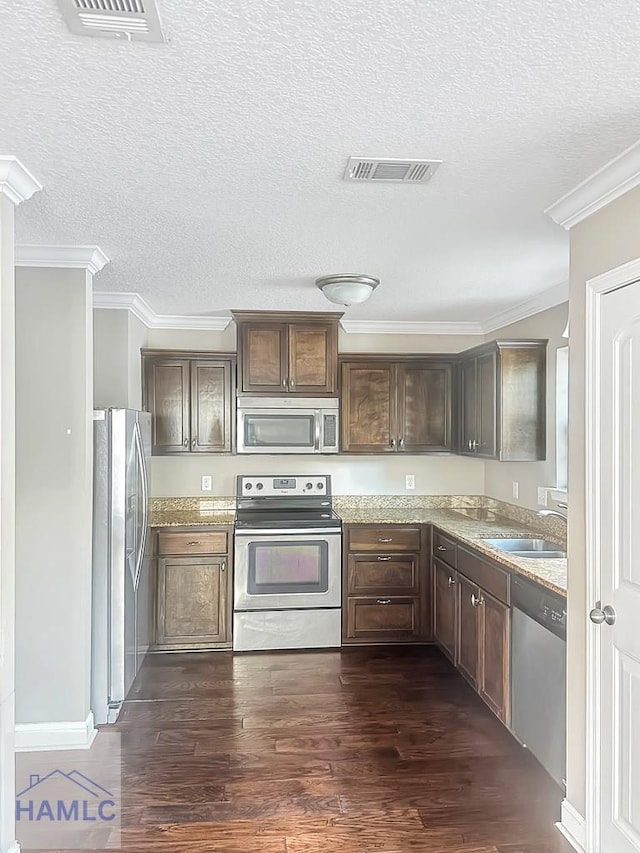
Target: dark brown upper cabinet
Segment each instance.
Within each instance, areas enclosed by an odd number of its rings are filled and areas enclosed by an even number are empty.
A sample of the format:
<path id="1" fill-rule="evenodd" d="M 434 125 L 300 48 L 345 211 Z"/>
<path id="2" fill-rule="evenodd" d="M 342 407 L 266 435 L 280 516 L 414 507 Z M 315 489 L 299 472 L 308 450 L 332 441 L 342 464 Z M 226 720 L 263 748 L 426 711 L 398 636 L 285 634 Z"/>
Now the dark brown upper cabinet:
<path id="1" fill-rule="evenodd" d="M 233 447 L 235 357 L 229 354 L 189 353 L 174 351 L 143 350 L 143 407 L 152 413 L 152 442 L 154 455 L 168 455 L 193 452 L 230 453 Z"/>
<path id="2" fill-rule="evenodd" d="M 317 313 L 251 312 L 237 311 L 232 313 L 238 327 L 238 368 L 239 386 L 238 393 L 271 396 L 293 395 L 304 396 L 334 396 L 337 392 L 338 323 L 342 313 Z"/>
<path id="3" fill-rule="evenodd" d="M 533 461 L 546 459 L 546 354 L 547 340 L 513 341 L 496 341 L 463 353 L 460 374 L 460 454 L 504 461 Z"/>
<path id="4" fill-rule="evenodd" d="M 380 453 L 395 452 L 418 453 L 452 452 L 453 363 L 434 358 L 402 361 L 391 358 L 372 361 L 345 361 L 342 365 L 342 381 L 341 385 L 342 451 L 357 453 Z"/>

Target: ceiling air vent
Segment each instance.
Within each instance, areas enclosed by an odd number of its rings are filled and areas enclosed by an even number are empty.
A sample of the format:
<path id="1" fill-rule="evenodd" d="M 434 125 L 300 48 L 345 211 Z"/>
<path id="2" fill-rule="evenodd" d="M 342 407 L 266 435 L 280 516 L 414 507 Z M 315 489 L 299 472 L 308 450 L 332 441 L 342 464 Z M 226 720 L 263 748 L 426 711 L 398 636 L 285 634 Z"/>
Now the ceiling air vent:
<path id="1" fill-rule="evenodd" d="M 155 0 L 58 0 L 69 30 L 77 35 L 125 39 L 131 41 L 161 42 L 165 41 Z"/>
<path id="2" fill-rule="evenodd" d="M 351 157 L 348 161 L 344 175 L 344 179 L 350 181 L 421 183 L 425 183 L 431 178 L 443 161 L 437 160 L 408 160 L 373 158 Z"/>

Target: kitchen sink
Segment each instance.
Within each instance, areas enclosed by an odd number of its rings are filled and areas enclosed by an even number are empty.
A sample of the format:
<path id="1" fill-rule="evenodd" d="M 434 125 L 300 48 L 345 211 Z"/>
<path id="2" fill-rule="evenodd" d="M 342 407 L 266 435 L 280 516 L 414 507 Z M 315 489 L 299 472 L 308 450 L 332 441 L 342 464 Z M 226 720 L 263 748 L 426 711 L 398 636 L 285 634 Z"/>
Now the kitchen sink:
<path id="1" fill-rule="evenodd" d="M 506 538 L 487 538 L 482 541 L 495 548 L 507 552 L 515 556 L 537 559 L 560 559 L 566 557 L 566 553 L 558 544 L 548 540 L 533 538 L 528 539 L 526 538 L 512 539 Z"/>

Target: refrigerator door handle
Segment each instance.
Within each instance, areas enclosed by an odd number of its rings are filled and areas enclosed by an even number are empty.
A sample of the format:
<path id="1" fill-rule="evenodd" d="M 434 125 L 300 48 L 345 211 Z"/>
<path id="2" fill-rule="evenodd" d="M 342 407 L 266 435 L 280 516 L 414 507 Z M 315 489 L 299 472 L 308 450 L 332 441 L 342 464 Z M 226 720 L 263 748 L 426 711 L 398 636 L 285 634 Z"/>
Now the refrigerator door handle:
<path id="1" fill-rule="evenodd" d="M 142 486 L 143 510 L 143 527 L 142 534 L 139 545 L 139 551 L 137 556 L 134 583 L 134 589 L 137 591 L 140 579 L 146 546 L 148 531 L 149 511 L 147 471 L 143 445 L 140 427 L 136 420 L 134 431 L 134 438 Z"/>

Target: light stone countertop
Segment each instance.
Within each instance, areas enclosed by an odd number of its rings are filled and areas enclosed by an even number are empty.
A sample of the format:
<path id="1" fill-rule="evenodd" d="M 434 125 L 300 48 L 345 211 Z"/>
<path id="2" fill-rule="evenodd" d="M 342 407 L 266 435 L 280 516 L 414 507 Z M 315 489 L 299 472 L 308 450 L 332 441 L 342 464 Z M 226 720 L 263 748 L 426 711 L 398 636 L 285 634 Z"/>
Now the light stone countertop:
<path id="1" fill-rule="evenodd" d="M 158 510 L 152 509 L 150 519 L 150 527 L 157 528 L 184 526 L 223 525 L 233 525 L 235 520 L 235 509 L 208 510 L 188 509 L 168 509 Z"/>

